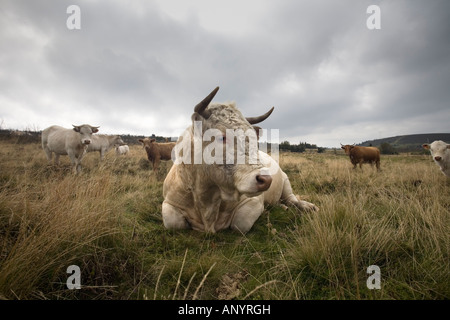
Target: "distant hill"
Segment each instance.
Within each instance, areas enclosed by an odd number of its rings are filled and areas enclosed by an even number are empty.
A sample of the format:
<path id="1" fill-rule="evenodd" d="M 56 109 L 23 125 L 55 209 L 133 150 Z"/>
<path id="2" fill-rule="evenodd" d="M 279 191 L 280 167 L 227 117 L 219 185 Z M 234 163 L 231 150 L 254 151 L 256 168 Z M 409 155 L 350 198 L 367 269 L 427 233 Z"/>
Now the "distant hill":
<path id="1" fill-rule="evenodd" d="M 366 141 L 358 145 L 363 146 L 373 146 L 380 147 L 381 144 L 385 143 L 389 143 L 393 147 L 399 152 L 417 152 L 422 150 L 422 144 L 426 143 L 430 143 L 436 140 L 441 140 L 445 142 L 450 143 L 450 133 L 429 133 L 427 134 L 415 134 L 398 136 L 385 138 Z"/>

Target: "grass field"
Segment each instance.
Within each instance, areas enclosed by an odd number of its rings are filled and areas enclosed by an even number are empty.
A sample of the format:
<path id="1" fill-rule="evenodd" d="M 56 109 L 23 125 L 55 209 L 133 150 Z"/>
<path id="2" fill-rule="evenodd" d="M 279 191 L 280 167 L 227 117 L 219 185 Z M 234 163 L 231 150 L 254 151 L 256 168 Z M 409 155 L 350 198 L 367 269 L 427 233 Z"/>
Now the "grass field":
<path id="1" fill-rule="evenodd" d="M 49 166 L 39 144 L 15 144 L 2 141 L 0 145 L 0 298 L 9 299 L 307 299 L 450 299 L 450 184 L 429 156 L 382 156 L 380 174 L 368 165 L 363 166 L 363 171 L 353 169 L 347 156 L 330 154 L 280 154 L 280 164 L 290 178 L 294 191 L 305 200 L 315 203 L 320 209 L 318 213 L 302 214 L 276 206 L 267 208 L 249 233 L 243 235 L 230 231 L 208 234 L 191 231 L 169 231 L 164 228 L 161 220 L 162 185 L 171 163 L 164 162 L 158 174 L 153 173 L 141 147 L 132 145 L 129 156 L 116 157 L 112 150 L 100 164 L 98 153 L 89 153 L 83 161 L 83 173 L 77 176 L 71 174 L 68 157 L 61 157 L 61 167 Z M 69 265 L 78 265 L 81 270 L 81 290 L 69 290 L 66 285 Z M 366 270 L 371 265 L 379 266 L 381 275 L 381 289 L 369 290 L 366 283 L 369 276 Z"/>

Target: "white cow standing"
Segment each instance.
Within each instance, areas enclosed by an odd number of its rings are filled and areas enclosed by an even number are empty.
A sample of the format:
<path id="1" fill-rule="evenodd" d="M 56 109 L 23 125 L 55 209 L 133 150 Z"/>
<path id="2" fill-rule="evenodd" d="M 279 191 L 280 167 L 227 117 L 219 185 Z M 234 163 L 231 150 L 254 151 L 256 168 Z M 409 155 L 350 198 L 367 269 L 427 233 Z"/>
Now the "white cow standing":
<path id="1" fill-rule="evenodd" d="M 437 140 L 430 144 L 422 144 L 423 148 L 430 150 L 432 157 L 435 162 L 440 168 L 443 173 L 448 177 L 450 177 L 450 145 L 441 140 Z"/>
<path id="2" fill-rule="evenodd" d="M 51 162 L 53 153 L 55 153 L 55 158 L 54 160 L 55 164 L 59 164 L 59 155 L 68 155 L 73 166 L 73 172 L 77 173 L 81 172 L 81 161 L 86 152 L 87 146 L 92 142 L 92 134 L 98 132 L 98 128 L 87 124 L 82 125 L 78 126 L 73 125 L 73 129 L 68 129 L 54 125 L 43 130 L 42 135 L 42 146 L 46 154 L 48 161 Z"/>
<path id="3" fill-rule="evenodd" d="M 100 160 L 104 160 L 103 159 L 105 155 L 112 147 L 125 144 L 119 135 L 93 135 L 91 141 L 92 142 L 88 145 L 87 152 L 93 152 L 98 151 L 100 154 Z"/>

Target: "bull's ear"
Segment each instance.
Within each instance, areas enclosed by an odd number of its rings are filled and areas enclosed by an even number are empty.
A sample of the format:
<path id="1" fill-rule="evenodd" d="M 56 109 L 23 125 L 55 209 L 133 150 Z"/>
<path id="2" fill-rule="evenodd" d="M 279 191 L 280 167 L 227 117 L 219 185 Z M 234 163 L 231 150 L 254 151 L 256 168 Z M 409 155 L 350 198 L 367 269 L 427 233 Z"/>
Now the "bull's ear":
<path id="1" fill-rule="evenodd" d="M 155 142 L 157 140 L 155 139 L 151 139 L 150 142 L 151 143 Z"/>
<path id="2" fill-rule="evenodd" d="M 429 150 L 430 148 L 431 147 L 427 144 L 423 144 L 422 147 L 425 149 Z"/>
<path id="3" fill-rule="evenodd" d="M 450 144 L 447 144 L 447 149 L 450 149 Z"/>
<path id="4" fill-rule="evenodd" d="M 253 127 L 256 132 L 257 139 L 259 140 L 260 136 L 261 133 L 262 135 L 262 131 L 263 129 L 261 127 L 257 126 L 253 126 Z"/>
<path id="5" fill-rule="evenodd" d="M 138 139 L 138 141 L 142 143 L 143 144 L 144 144 L 144 140 L 142 139 Z"/>
<path id="6" fill-rule="evenodd" d="M 99 126 L 95 127 L 90 127 L 92 128 L 92 132 L 95 133 L 96 133 L 100 130 L 99 129 L 98 130 Z"/>
<path id="7" fill-rule="evenodd" d="M 192 122 L 199 121 L 203 121 L 204 119 L 204 117 L 198 113 L 196 112 L 194 112 L 191 117 Z"/>
<path id="8" fill-rule="evenodd" d="M 71 125 L 75 128 L 72 129 L 76 132 L 80 132 L 80 126 Z"/>

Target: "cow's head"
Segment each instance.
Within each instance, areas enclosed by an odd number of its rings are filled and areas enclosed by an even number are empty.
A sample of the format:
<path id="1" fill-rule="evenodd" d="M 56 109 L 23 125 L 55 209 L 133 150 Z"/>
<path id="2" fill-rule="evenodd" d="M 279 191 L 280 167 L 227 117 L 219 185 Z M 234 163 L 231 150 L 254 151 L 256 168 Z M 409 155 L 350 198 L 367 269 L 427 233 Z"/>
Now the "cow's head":
<path id="1" fill-rule="evenodd" d="M 156 140 L 152 138 L 153 139 L 147 138 L 143 138 L 145 139 L 138 139 L 139 142 L 143 144 L 144 149 L 147 147 L 151 147 L 151 144 L 155 142 Z"/>
<path id="2" fill-rule="evenodd" d="M 114 141 L 113 145 L 118 146 L 126 145 L 125 144 L 125 143 L 119 135 L 117 135 L 114 137 Z"/>
<path id="3" fill-rule="evenodd" d="M 248 118 L 244 117 L 234 103 L 210 103 L 220 88 L 216 87 L 208 96 L 195 106 L 192 116 L 192 125 L 186 132 L 190 133 L 190 141 L 185 141 L 184 135 L 181 143 L 191 143 L 193 153 L 197 152 L 194 157 L 200 158 L 201 163 L 192 162 L 203 174 L 219 188 L 223 195 L 242 194 L 253 196 L 265 191 L 270 187 L 272 179 L 267 170 L 258 159 L 258 145 L 255 129 L 252 125 L 263 121 L 272 113 L 273 108 L 263 115 L 258 117 Z M 201 131 L 201 137 L 195 134 Z M 198 156 L 198 152 L 203 153 Z"/>
<path id="4" fill-rule="evenodd" d="M 446 153 L 450 148 L 450 144 L 448 144 L 440 140 L 439 140 L 429 144 L 423 144 L 422 147 L 430 151 L 433 158 L 436 162 L 440 162 L 444 157 Z"/>
<path id="5" fill-rule="evenodd" d="M 342 144 L 341 142 L 341 147 L 345 152 L 348 155 L 350 155 L 351 150 L 355 147 L 355 144 L 351 145 L 342 145 Z"/>
<path id="6" fill-rule="evenodd" d="M 99 126 L 95 127 L 91 126 L 87 124 L 82 124 L 84 125 L 77 126 L 73 125 L 73 129 L 74 131 L 79 133 L 80 134 L 81 144 L 86 145 L 90 144 L 91 142 L 91 138 L 93 133 L 97 133 L 99 130 L 98 131 Z"/>

